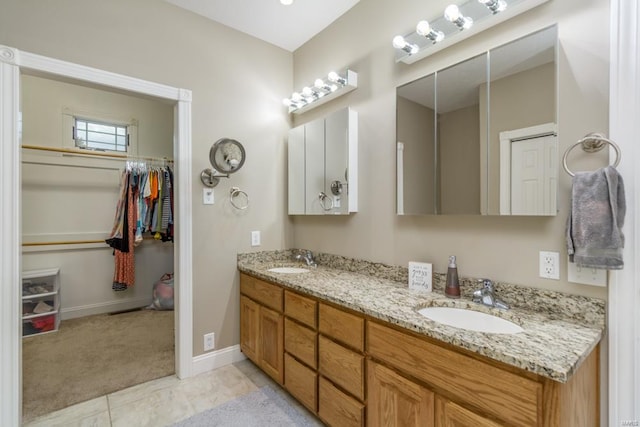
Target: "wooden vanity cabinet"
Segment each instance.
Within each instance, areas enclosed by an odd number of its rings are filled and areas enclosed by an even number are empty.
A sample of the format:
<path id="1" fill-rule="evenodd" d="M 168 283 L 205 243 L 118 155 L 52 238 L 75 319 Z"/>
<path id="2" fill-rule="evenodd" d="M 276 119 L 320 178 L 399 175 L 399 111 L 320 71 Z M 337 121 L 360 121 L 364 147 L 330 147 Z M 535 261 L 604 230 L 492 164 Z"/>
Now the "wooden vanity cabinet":
<path id="1" fill-rule="evenodd" d="M 317 414 L 318 389 L 317 360 L 318 355 L 317 348 L 317 302 L 310 298 L 305 297 L 285 289 L 284 294 L 285 333 L 284 342 L 284 361 L 285 367 L 284 386 L 287 391 L 311 411 Z"/>
<path id="2" fill-rule="evenodd" d="M 567 383 L 561 383 L 511 367 L 435 343 L 427 338 L 373 321 L 367 321 L 367 356 L 399 372 L 400 377 L 414 385 L 421 385 L 435 392 L 435 410 L 433 417 L 436 427 L 491 426 L 507 425 L 512 426 L 545 426 L 552 427 L 577 426 L 599 426 L 598 365 L 598 346 L 588 357 Z M 384 413 L 385 409 L 375 397 L 381 391 L 375 380 L 375 373 L 369 371 L 368 394 L 368 414 Z M 368 370 L 375 369 L 375 365 L 369 364 Z M 406 425 L 401 423 L 385 425 Z"/>
<path id="3" fill-rule="evenodd" d="M 390 324 L 333 305 L 242 274 L 241 279 L 241 347 L 246 356 L 287 389 L 291 394 L 329 426 L 348 426 L 493 427 L 497 426 L 560 427 L 568 426 L 599 427 L 599 347 L 595 348 L 566 383 L 561 383 L 457 348 Z"/>
<path id="4" fill-rule="evenodd" d="M 365 385 L 364 327 L 365 321 L 363 317 L 320 302 L 318 326 L 320 335 L 318 340 L 319 352 L 318 371 L 320 375 L 320 386 L 318 408 L 318 415 L 326 423 L 332 426 L 365 426 Z"/>
<path id="5" fill-rule="evenodd" d="M 241 340 L 240 345 L 243 353 L 279 384 L 283 384 L 284 367 L 283 362 L 284 351 L 283 336 L 283 323 L 282 306 L 283 292 L 282 288 L 247 275 L 242 274 L 240 282 L 240 305 L 241 315 L 240 330 Z"/>

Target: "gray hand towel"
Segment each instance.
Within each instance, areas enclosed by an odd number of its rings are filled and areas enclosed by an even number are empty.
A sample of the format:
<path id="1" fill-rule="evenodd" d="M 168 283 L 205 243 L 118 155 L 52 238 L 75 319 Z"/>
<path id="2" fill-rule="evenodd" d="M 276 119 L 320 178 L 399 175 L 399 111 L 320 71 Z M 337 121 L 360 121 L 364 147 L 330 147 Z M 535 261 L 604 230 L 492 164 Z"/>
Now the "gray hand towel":
<path id="1" fill-rule="evenodd" d="M 626 208 L 623 179 L 614 167 L 609 166 L 593 172 L 577 172 L 573 178 L 572 197 L 567 224 L 567 246 L 570 260 L 581 267 L 587 267 L 612 270 L 618 270 L 623 268 L 622 249 L 624 245 L 624 238 L 622 230 Z"/>

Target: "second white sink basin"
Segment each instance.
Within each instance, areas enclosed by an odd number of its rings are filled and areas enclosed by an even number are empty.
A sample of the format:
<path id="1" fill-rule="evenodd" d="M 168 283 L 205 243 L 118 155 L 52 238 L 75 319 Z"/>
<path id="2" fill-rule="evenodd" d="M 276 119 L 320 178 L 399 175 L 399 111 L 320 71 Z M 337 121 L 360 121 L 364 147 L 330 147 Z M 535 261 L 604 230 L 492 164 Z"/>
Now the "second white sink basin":
<path id="1" fill-rule="evenodd" d="M 276 267 L 278 268 L 274 268 L 268 269 L 269 272 L 280 273 L 288 274 L 303 273 L 309 272 L 309 269 L 304 268 L 292 267 Z"/>
<path id="2" fill-rule="evenodd" d="M 480 332 L 502 334 L 514 334 L 525 331 L 519 325 L 499 317 L 484 313 L 470 310 L 447 307 L 428 307 L 418 311 L 419 314 L 437 322 L 450 326 Z"/>

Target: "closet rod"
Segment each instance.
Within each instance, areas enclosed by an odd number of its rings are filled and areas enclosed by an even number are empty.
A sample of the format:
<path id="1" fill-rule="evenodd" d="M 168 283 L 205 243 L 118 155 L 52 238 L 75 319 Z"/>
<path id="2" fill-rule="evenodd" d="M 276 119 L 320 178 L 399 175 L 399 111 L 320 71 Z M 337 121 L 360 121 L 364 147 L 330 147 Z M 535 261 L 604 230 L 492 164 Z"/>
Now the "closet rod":
<path id="1" fill-rule="evenodd" d="M 64 245 L 87 244 L 105 243 L 105 239 L 100 240 L 86 240 L 64 241 L 38 242 L 32 242 L 22 243 L 22 247 L 29 246 L 45 246 Z M 155 240 L 154 236 L 143 236 L 143 240 Z"/>
<path id="2" fill-rule="evenodd" d="M 173 163 L 173 160 L 165 158 L 154 157 L 132 156 L 124 154 L 117 154 L 95 151 L 84 151 L 76 149 L 71 149 L 40 146 L 23 144 L 22 148 L 26 149 L 65 153 L 69 154 L 93 157 L 114 158 L 124 160 L 142 160 L 164 162 Z"/>
<path id="3" fill-rule="evenodd" d="M 84 244 L 105 243 L 104 239 L 100 240 L 87 240 L 69 241 L 47 242 L 36 242 L 22 243 L 22 246 L 38 246 L 61 245 Z"/>

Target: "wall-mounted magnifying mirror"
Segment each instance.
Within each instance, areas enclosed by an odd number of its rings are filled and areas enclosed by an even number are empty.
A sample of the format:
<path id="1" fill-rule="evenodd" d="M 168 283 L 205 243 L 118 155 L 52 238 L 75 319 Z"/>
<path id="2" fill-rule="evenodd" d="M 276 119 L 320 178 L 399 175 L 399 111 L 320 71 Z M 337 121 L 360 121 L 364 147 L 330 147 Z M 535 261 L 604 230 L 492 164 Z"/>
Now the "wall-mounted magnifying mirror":
<path id="1" fill-rule="evenodd" d="M 210 162 L 215 170 L 208 168 L 202 171 L 201 176 L 201 180 L 204 185 L 210 187 L 214 187 L 219 183 L 219 178 L 224 177 L 228 178 L 231 173 L 234 173 L 242 167 L 245 161 L 245 150 L 242 144 L 236 140 L 228 138 L 221 138 L 213 144 L 210 150 L 209 157 Z"/>

